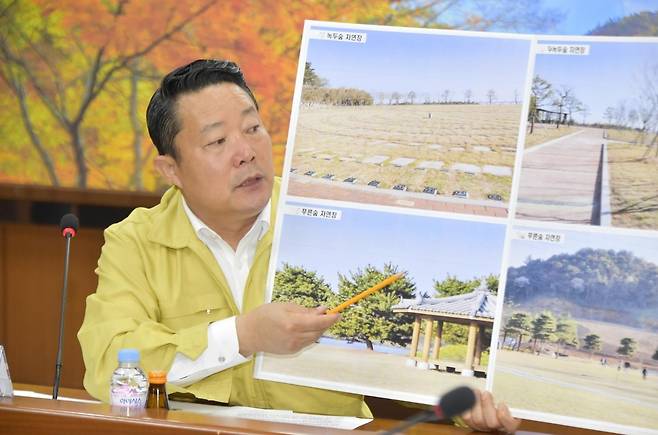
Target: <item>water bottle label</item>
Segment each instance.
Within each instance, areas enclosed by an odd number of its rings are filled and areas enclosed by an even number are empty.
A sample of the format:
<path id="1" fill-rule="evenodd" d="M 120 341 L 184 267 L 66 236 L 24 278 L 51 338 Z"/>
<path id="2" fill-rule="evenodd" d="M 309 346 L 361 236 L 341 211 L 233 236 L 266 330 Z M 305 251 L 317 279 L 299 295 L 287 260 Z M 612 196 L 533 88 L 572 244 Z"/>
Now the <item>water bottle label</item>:
<path id="1" fill-rule="evenodd" d="M 117 406 L 135 408 L 142 408 L 146 406 L 147 392 L 137 391 L 133 388 L 129 386 L 124 386 L 122 387 L 117 387 L 112 389 L 110 393 L 110 405 Z"/>

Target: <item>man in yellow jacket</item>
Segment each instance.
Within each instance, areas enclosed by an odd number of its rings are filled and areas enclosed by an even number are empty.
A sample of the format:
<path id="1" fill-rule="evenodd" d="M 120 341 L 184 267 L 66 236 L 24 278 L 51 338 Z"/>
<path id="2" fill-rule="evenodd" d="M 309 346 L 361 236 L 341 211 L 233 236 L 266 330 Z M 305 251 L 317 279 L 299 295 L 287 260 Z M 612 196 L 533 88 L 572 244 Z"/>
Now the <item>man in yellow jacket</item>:
<path id="1" fill-rule="evenodd" d="M 290 303 L 264 303 L 266 277 L 279 192 L 279 180 L 274 178 L 270 138 L 259 117 L 258 106 L 237 65 L 228 61 L 198 60 L 168 73 L 153 96 L 147 110 L 148 131 L 159 153 L 154 162 L 159 173 L 173 185 L 152 209 L 137 209 L 125 220 L 108 228 L 97 270 L 99 279 L 96 293 L 88 296 L 85 318 L 78 335 L 86 368 L 84 386 L 94 397 L 108 401 L 110 377 L 120 348 L 139 348 L 144 370 L 167 370 L 170 391 L 190 393 L 199 398 L 230 404 L 316 413 L 371 417 L 362 396 L 253 379 L 253 354 L 257 352 L 288 354 L 297 352 L 317 340 L 325 330 L 338 320 L 339 316 L 325 313 L 325 308 L 309 309 Z M 505 406 L 496 407 L 486 392 L 466 420 L 473 428 L 513 430 L 518 424 Z"/>

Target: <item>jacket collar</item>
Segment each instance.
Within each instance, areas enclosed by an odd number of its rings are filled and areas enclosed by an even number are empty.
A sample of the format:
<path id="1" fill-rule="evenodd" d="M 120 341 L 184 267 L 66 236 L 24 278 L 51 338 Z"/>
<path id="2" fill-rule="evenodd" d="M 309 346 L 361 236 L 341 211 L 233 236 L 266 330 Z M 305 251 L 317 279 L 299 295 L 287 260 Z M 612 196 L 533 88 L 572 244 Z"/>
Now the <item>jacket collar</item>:
<path id="1" fill-rule="evenodd" d="M 198 240 L 193 227 L 183 208 L 182 193 L 176 186 L 171 186 L 163 195 L 160 203 L 154 208 L 155 214 L 152 225 L 147 237 L 151 241 L 171 248 L 178 249 L 186 247 Z M 270 222 L 269 229 L 259 242 L 270 245 L 274 228 L 280 188 L 280 177 L 275 177 L 271 199 Z"/>

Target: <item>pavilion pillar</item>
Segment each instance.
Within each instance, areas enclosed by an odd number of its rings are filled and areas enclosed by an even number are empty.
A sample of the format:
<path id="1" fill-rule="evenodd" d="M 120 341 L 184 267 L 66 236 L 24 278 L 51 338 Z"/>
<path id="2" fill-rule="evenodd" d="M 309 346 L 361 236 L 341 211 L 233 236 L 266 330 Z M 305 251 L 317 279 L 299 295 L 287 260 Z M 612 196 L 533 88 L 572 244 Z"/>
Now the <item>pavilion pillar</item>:
<path id="1" fill-rule="evenodd" d="M 436 362 L 438 364 L 440 349 L 442 338 L 443 320 L 437 320 L 437 333 L 434 337 L 433 347 L 431 356 L 431 360 Z"/>
<path id="2" fill-rule="evenodd" d="M 421 369 L 429 369 L 429 354 L 432 337 L 433 321 L 431 318 L 424 318 L 424 327 L 423 348 L 422 352 L 421 361 L 418 362 L 417 367 Z"/>
<path id="3" fill-rule="evenodd" d="M 462 376 L 473 376 L 474 374 L 473 367 L 477 334 L 477 323 L 472 321 L 469 325 L 468 334 L 467 349 L 465 365 L 464 369 L 462 371 Z"/>
<path id="4" fill-rule="evenodd" d="M 413 327 L 412 341 L 411 342 L 409 356 L 406 363 L 407 366 L 414 367 L 416 366 L 416 358 L 419 339 L 421 323 L 420 317 L 416 314 Z"/>
<path id="5" fill-rule="evenodd" d="M 485 337 L 486 329 L 483 324 L 478 326 L 478 331 L 474 358 L 476 365 L 480 366 L 482 365 L 481 360 L 483 350 L 486 346 L 484 341 Z"/>

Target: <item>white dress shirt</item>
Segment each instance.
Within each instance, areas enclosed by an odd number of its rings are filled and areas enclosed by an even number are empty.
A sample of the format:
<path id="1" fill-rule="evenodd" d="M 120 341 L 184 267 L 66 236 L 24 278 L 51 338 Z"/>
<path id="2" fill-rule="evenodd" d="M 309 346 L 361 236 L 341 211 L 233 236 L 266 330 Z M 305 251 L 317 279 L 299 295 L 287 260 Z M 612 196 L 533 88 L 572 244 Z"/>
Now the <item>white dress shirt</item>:
<path id="1" fill-rule="evenodd" d="M 244 289 L 249 272 L 254 260 L 257 244 L 269 229 L 271 205 L 270 201 L 259 215 L 253 225 L 247 233 L 240 241 L 235 252 L 231 246 L 197 217 L 189 207 L 183 197 L 183 206 L 197 236 L 212 252 L 227 281 L 238 309 L 242 310 Z M 208 328 L 208 345 L 206 349 L 198 358 L 193 360 L 180 353 L 176 353 L 174 361 L 167 375 L 167 381 L 175 385 L 184 386 L 191 384 L 220 371 L 243 363 L 249 360 L 239 353 L 239 345 L 236 327 L 236 316 L 211 323 Z"/>

